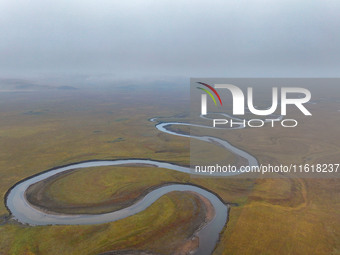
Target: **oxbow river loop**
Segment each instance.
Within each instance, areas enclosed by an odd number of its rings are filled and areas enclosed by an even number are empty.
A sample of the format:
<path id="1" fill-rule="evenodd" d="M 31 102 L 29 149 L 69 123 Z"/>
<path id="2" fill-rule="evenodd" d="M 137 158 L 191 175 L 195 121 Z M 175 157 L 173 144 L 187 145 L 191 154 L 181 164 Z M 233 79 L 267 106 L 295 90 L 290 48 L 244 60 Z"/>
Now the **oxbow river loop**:
<path id="1" fill-rule="evenodd" d="M 193 174 L 190 168 L 170 163 L 146 159 L 122 159 L 118 160 L 96 160 L 77 163 L 51 169 L 23 180 L 14 185 L 6 194 L 6 205 L 12 216 L 16 220 L 24 224 L 35 225 L 84 225 L 105 223 L 119 220 L 131 216 L 144 210 L 162 196 L 173 191 L 189 191 L 197 193 L 203 196 L 209 200 L 214 208 L 215 214 L 214 218 L 197 231 L 196 236 L 199 236 L 199 247 L 194 254 L 211 254 L 218 240 L 220 233 L 226 224 L 228 216 L 228 207 L 213 193 L 205 189 L 193 185 L 173 184 L 163 186 L 151 191 L 141 199 L 134 204 L 130 206 L 114 212 L 99 214 L 86 214 L 72 215 L 49 212 L 44 211 L 30 204 L 26 198 L 25 193 L 29 186 L 43 180 L 60 173 L 77 169 L 100 166 L 110 166 L 130 164 L 143 165 L 147 164 L 160 168 L 164 168 L 185 173 Z M 196 139 L 207 142 L 216 142 L 228 150 L 246 159 L 249 165 L 258 165 L 257 160 L 250 154 L 237 148 L 226 141 L 218 138 L 206 136 L 195 136 L 186 134 L 178 133 L 169 129 L 171 125 L 188 126 L 192 126 L 206 128 L 213 128 L 207 126 L 177 122 L 161 122 L 155 125 L 159 131 L 174 135 Z M 153 118 L 149 120 L 156 123 L 158 118 Z M 237 128 L 244 128 L 244 126 L 240 126 Z"/>

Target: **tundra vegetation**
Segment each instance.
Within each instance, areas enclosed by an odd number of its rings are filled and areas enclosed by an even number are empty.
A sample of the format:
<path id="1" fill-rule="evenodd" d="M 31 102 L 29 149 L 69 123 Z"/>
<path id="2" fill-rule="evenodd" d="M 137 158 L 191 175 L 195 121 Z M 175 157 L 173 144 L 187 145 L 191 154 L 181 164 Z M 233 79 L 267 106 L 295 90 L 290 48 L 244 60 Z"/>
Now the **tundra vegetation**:
<path id="1" fill-rule="evenodd" d="M 59 175 L 30 187 L 28 197 L 32 203 L 62 213 L 97 213 L 120 209 L 132 203 L 151 188 L 170 183 L 190 183 L 199 185 L 218 194 L 231 208 L 228 223 L 222 233 L 214 254 L 340 254 L 340 185 L 338 179 L 325 178 L 321 179 L 281 178 L 199 178 L 186 174 L 148 166 L 131 166 L 99 167 L 78 170 Z M 0 191 L 4 200 L 8 189 L 18 181 L 53 167 L 91 159 L 149 158 L 188 166 L 190 159 L 189 139 L 159 132 L 149 118 L 160 116 L 162 121 L 185 121 L 190 119 L 188 112 L 188 95 L 171 89 L 166 91 L 153 88 L 139 88 L 129 91 L 118 89 L 103 91 L 91 91 L 85 90 L 0 93 Z M 183 254 L 194 232 L 206 218 L 206 207 L 200 198 L 193 193 L 173 192 L 162 197 L 144 211 L 128 218 L 111 223 L 85 226 L 29 226 L 21 224 L 10 218 L 4 202 L 0 204 L 0 254 L 96 254 L 113 250 L 141 250 L 157 254 Z M 223 131 L 204 130 L 177 126 L 171 127 L 177 131 L 217 136 L 252 154 L 262 163 L 339 163 L 340 153 L 340 142 L 338 134 L 340 115 L 337 109 L 331 112 L 338 104 L 333 98 L 308 106 L 314 117 L 294 116 L 299 122 L 299 126 L 293 129 L 280 127 Z M 211 156 L 222 153 L 214 144 L 206 144 L 206 153 Z M 240 160 L 225 150 L 224 155 L 231 163 Z"/>

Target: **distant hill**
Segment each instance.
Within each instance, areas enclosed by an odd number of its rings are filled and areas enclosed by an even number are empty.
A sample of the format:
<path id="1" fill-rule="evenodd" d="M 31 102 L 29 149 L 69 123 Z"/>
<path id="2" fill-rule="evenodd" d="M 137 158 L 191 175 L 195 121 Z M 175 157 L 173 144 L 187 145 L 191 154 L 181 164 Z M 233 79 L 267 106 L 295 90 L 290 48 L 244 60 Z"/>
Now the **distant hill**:
<path id="1" fill-rule="evenodd" d="M 21 92 L 29 91 L 33 91 L 52 90 L 77 90 L 77 88 L 70 86 L 65 85 L 63 86 L 57 86 L 40 84 L 36 82 L 31 81 L 22 79 L 1 79 L 0 77 L 0 92 L 5 92 L 3 91 L 9 92 L 13 91 L 14 92 L 18 92 L 23 91 Z"/>

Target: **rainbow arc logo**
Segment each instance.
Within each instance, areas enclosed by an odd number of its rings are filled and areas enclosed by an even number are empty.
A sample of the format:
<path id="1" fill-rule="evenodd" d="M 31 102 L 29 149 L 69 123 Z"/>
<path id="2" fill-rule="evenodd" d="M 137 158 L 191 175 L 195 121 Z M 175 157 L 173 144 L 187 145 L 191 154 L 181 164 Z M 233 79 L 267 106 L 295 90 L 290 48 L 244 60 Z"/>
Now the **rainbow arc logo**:
<path id="1" fill-rule="evenodd" d="M 213 87 L 205 83 L 201 82 L 197 82 L 197 83 L 202 85 L 211 90 L 217 97 L 219 101 L 221 106 L 223 105 L 219 94 L 218 93 Z M 217 103 L 212 93 L 208 90 L 204 88 L 198 87 L 196 88 L 199 89 L 205 92 L 211 97 L 217 107 Z"/>

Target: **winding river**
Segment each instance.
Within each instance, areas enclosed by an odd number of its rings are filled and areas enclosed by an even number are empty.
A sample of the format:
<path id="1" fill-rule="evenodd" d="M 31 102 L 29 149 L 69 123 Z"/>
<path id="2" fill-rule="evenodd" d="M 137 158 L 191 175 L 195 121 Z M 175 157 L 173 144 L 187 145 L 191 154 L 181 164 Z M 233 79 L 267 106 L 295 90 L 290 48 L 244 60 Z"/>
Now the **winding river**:
<path id="1" fill-rule="evenodd" d="M 214 194 L 202 188 L 193 185 L 177 184 L 165 185 L 150 192 L 144 197 L 131 206 L 113 212 L 101 214 L 89 214 L 69 215 L 43 211 L 29 203 L 26 198 L 25 192 L 29 186 L 59 173 L 76 169 L 100 166 L 109 166 L 129 164 L 147 164 L 180 172 L 194 174 L 190 168 L 169 163 L 151 160 L 141 159 L 122 159 L 120 160 L 98 160 L 82 162 L 60 167 L 54 168 L 28 178 L 14 185 L 8 192 L 6 198 L 6 205 L 11 213 L 13 218 L 22 223 L 32 225 L 74 225 L 97 224 L 110 222 L 119 220 L 143 211 L 163 195 L 173 191 L 189 191 L 194 192 L 203 196 L 209 200 L 214 208 L 215 212 L 214 218 L 197 231 L 195 235 L 199 237 L 199 247 L 194 254 L 211 254 L 215 247 L 219 239 L 219 235 L 226 223 L 228 216 L 228 207 Z M 171 125 L 193 126 L 205 128 L 213 128 L 205 126 L 194 124 L 175 122 L 162 122 L 154 125 L 159 131 L 174 135 L 196 139 L 207 142 L 214 142 L 237 155 L 247 160 L 249 165 L 257 165 L 258 163 L 255 157 L 246 152 L 239 149 L 224 140 L 218 138 L 206 136 L 197 136 L 178 133 L 169 129 Z M 149 120 L 156 123 L 158 118 L 154 118 Z M 244 128 L 242 125 L 236 128 Z M 227 114 L 227 117 L 233 118 Z"/>

